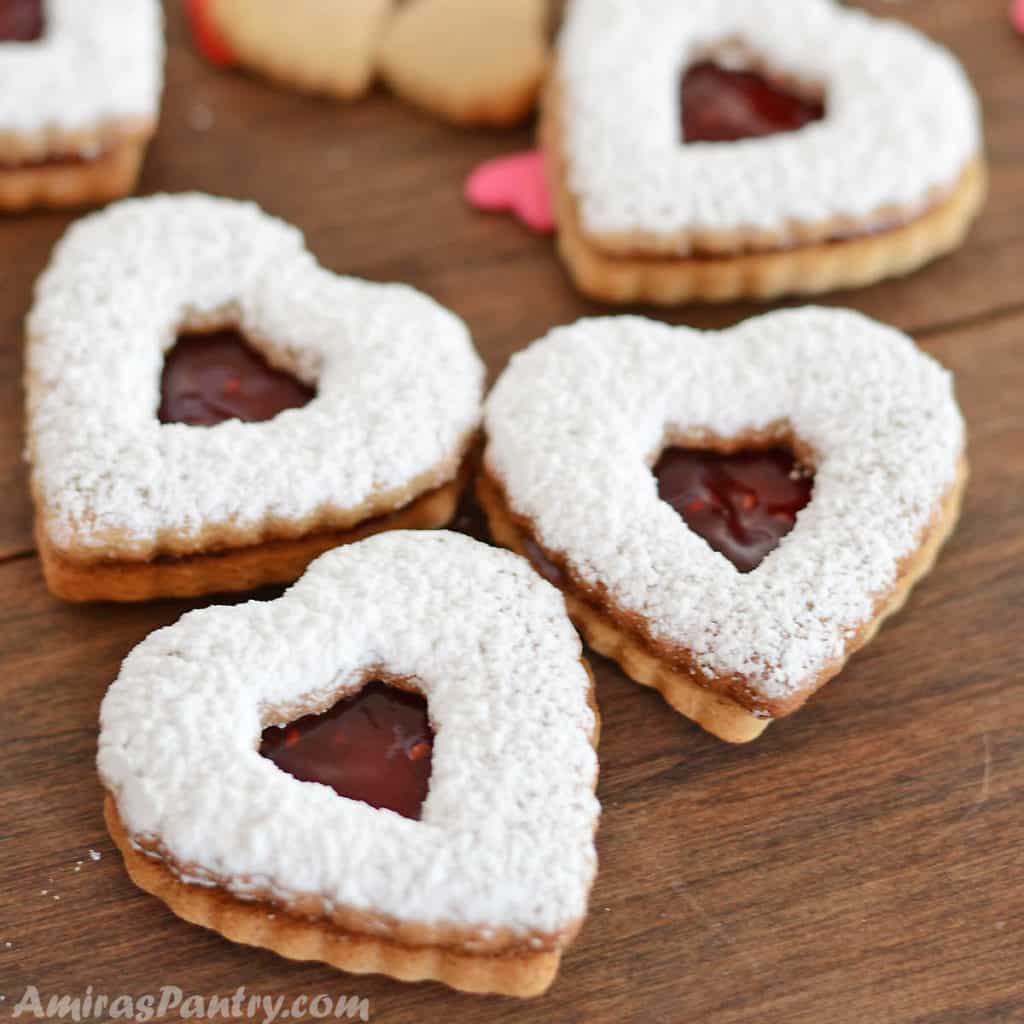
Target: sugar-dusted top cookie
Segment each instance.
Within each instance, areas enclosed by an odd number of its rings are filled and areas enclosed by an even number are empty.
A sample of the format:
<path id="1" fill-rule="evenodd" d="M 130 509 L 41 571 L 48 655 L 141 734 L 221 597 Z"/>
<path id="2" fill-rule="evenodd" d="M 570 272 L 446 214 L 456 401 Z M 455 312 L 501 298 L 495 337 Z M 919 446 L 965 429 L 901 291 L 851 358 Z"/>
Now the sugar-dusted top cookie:
<path id="1" fill-rule="evenodd" d="M 0 40 L 0 151 L 10 160 L 42 159 L 58 152 L 91 156 L 104 147 L 112 135 L 154 124 L 162 88 L 164 47 L 161 5 L 154 0 L 44 0 L 30 19 L 39 33 L 20 33 L 20 38 Z"/>
<path id="2" fill-rule="evenodd" d="M 954 56 L 904 24 L 879 20 L 829 0 L 794 0 L 768 5 L 760 0 L 696 0 L 667 4 L 659 0 L 573 0 L 560 42 L 556 86 L 568 186 L 575 197 L 584 231 L 608 244 L 678 254 L 697 244 L 724 246 L 798 243 L 915 216 L 955 187 L 981 146 L 978 106 L 970 84 Z M 731 66 L 757 67 L 824 103 L 824 117 L 795 131 L 725 144 L 683 144 L 680 78 L 685 68 L 707 58 Z"/>
<path id="3" fill-rule="evenodd" d="M 405 286 L 367 283 L 323 270 L 306 249 L 300 232 L 248 204 L 196 194 L 127 201 L 76 223 L 59 244 L 38 288 L 28 323 L 28 449 L 40 522 L 51 545 L 78 561 L 147 558 L 300 535 L 313 528 L 345 528 L 382 509 L 390 511 L 454 477 L 479 420 L 484 371 L 463 322 L 431 300 Z M 211 330 L 235 326 L 266 360 L 317 393 L 311 402 L 259 423 L 233 419 L 208 428 L 158 420 L 164 357 L 182 332 Z"/>
<path id="4" fill-rule="evenodd" d="M 133 848 L 159 860 L 181 880 L 301 913 L 330 927 L 332 920 L 372 936 L 413 937 L 404 955 L 426 942 L 489 958 L 561 949 L 583 919 L 596 866 L 593 836 L 600 808 L 594 795 L 596 718 L 590 704 L 591 681 L 559 593 L 518 557 L 456 534 L 392 532 L 324 555 L 280 600 L 200 610 L 153 634 L 130 654 L 102 703 L 98 766 Z M 380 676 L 401 681 L 426 697 L 434 738 L 429 791 L 418 820 L 341 796 L 325 785 L 297 780 L 258 752 L 262 730 L 326 708 Z"/>
<path id="5" fill-rule="evenodd" d="M 728 692 L 753 713 L 766 717 L 791 710 L 838 670 L 849 651 L 862 644 L 895 588 L 928 568 L 920 552 L 932 538 L 947 535 L 956 513 L 945 505 L 961 483 L 965 434 L 950 375 L 902 334 L 854 312 L 811 307 L 761 316 L 722 333 L 671 327 L 638 317 L 586 320 L 554 332 L 513 359 L 487 401 L 485 470 L 501 488 L 509 511 L 594 600 L 610 602 L 619 618 L 638 623 L 668 659 L 682 651 L 698 684 Z M 662 452 L 674 446 L 725 450 L 776 443 L 793 446 L 814 474 L 811 502 L 795 501 L 795 525 L 756 567 L 745 573 L 689 526 L 660 491 L 652 467 Z"/>

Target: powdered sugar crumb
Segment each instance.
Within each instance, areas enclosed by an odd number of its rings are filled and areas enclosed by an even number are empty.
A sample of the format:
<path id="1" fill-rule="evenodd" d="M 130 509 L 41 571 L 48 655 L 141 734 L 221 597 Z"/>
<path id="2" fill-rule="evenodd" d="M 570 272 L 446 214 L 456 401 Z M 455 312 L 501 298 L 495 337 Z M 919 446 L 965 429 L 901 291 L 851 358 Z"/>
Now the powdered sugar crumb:
<path id="1" fill-rule="evenodd" d="M 577 198 L 584 227 L 595 234 L 762 230 L 799 242 L 795 227 L 845 218 L 862 219 L 894 206 L 911 214 L 931 202 L 934 190 L 951 190 L 982 145 L 978 102 L 963 69 L 950 53 L 903 23 L 879 20 L 827 0 L 786 0 L 766 10 L 764 0 L 574 0 L 560 41 L 558 65 L 570 188 Z M 679 80 L 683 69 L 715 47 L 739 41 L 777 72 L 826 87 L 826 118 L 797 132 L 726 144 L 682 144 Z"/>
<path id="2" fill-rule="evenodd" d="M 373 284 L 320 269 L 297 230 L 248 203 L 189 194 L 123 201 L 80 221 L 65 234 L 39 283 L 28 323 L 28 453 L 49 541 L 79 557 L 148 559 L 174 545 L 175 555 L 201 550 L 204 531 L 223 529 L 253 533 L 272 523 L 339 520 L 383 494 L 396 493 L 411 501 L 430 474 L 446 474 L 431 487 L 455 477 L 466 440 L 479 424 L 484 372 L 464 323 L 432 300 L 406 286 Z M 257 424 L 232 420 L 209 429 L 157 421 L 163 358 L 181 329 L 205 329 L 236 324 L 269 360 L 319 388 L 312 403 Z"/>
<path id="3" fill-rule="evenodd" d="M 607 588 L 613 601 L 642 618 L 656 638 L 688 649 L 708 675 L 743 677 L 754 694 L 772 700 L 795 695 L 843 652 L 848 633 L 872 617 L 875 597 L 892 586 L 900 561 L 917 548 L 921 534 L 954 480 L 964 444 L 964 425 L 953 395 L 951 376 L 899 332 L 853 312 L 812 308 L 771 313 L 721 333 L 671 327 L 637 317 L 595 319 L 557 330 L 514 357 L 489 398 L 485 414 L 488 469 L 502 482 L 513 511 L 532 520 L 542 545 L 563 557 L 586 585 Z M 706 544 L 659 495 L 649 465 L 671 435 L 702 430 L 725 438 L 785 422 L 816 455 L 813 501 L 800 512 L 795 528 L 755 571 L 744 575 Z"/>
<path id="4" fill-rule="evenodd" d="M 408 920 L 556 935 L 584 915 L 595 866 L 593 831 L 599 810 L 592 788 L 597 765 L 589 737 L 594 726 L 580 642 L 566 616 L 561 596 L 521 559 L 454 533 L 397 531 L 339 549 L 320 558 L 280 600 L 198 610 L 152 635 L 130 654 L 102 703 L 98 768 L 130 835 L 166 849 L 175 862 L 192 866 L 188 881 L 208 884 L 216 878 L 240 896 L 250 891 L 245 879 L 258 879 L 284 902 L 302 896 Z M 299 782 L 256 753 L 262 728 L 287 721 L 275 708 L 329 704 L 381 670 L 415 680 L 426 696 L 436 735 L 429 793 L 419 822 L 339 797 L 326 786 Z"/>
<path id="5" fill-rule="evenodd" d="M 90 848 L 88 852 L 91 860 L 95 862 L 99 861 L 102 857 L 102 852 L 94 850 Z"/>

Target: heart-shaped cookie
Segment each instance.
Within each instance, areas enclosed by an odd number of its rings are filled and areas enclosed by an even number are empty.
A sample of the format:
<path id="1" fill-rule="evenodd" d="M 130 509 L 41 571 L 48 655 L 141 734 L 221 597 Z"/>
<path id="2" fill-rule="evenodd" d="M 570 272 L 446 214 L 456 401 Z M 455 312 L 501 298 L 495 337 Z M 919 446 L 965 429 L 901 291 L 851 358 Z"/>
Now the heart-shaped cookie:
<path id="1" fill-rule="evenodd" d="M 66 234 L 39 283 L 27 328 L 28 441 L 40 547 L 49 584 L 69 599 L 141 599 L 162 594 L 196 594 L 294 580 L 320 552 L 381 529 L 441 526 L 451 518 L 464 477 L 462 468 L 479 422 L 484 370 L 463 322 L 427 298 L 405 286 L 370 284 L 322 269 L 304 246 L 302 233 L 246 203 L 184 194 L 124 202 L 78 223 Z"/>
<path id="2" fill-rule="evenodd" d="M 162 87 L 164 51 L 162 9 L 157 0 L 91 0 L 86 4 L 75 0 L 22 0 L 4 4 L 0 13 L 0 211 L 15 211 L 38 205 L 54 207 L 78 206 L 107 201 L 132 191 L 149 140 L 155 130 Z"/>
<path id="3" fill-rule="evenodd" d="M 379 53 L 381 73 L 394 91 L 407 100 L 449 120 L 469 124 L 503 124 L 517 122 L 532 109 L 547 65 L 548 0 L 408 0 L 391 22 Z"/>
<path id="4" fill-rule="evenodd" d="M 699 0 L 667 6 L 659 0 L 572 0 L 558 50 L 556 71 L 545 104 L 544 137 L 550 160 L 563 251 L 582 289 L 616 302 L 649 299 L 664 302 L 818 292 L 908 271 L 959 243 L 984 194 L 984 174 L 978 102 L 964 73 L 951 54 L 903 24 L 875 19 L 832 0 L 792 0 L 768 10 L 759 0 Z"/>
<path id="5" fill-rule="evenodd" d="M 632 317 L 584 321 L 550 335 L 513 359 L 486 403 L 485 422 L 488 442 L 479 492 L 496 539 L 525 554 L 566 593 L 571 613 L 593 648 L 616 659 L 636 681 L 658 688 L 677 709 L 728 741 L 752 740 L 772 719 L 792 712 L 841 668 L 928 569 L 955 523 L 966 472 L 964 428 L 948 374 L 901 333 L 852 312 L 811 308 L 770 314 L 721 333 L 703 333 Z M 748 463 L 708 458 L 749 451 Z"/>
<path id="6" fill-rule="evenodd" d="M 198 37 L 209 45 L 211 39 L 218 40 L 211 52 L 222 58 L 229 54 L 239 63 L 303 91 L 329 94 L 347 99 L 363 94 L 372 83 L 377 49 L 386 25 L 394 9 L 394 0 L 345 0 L 336 3 L 313 0 L 200 0 L 203 9 L 194 12 L 194 25 L 201 29 Z"/>
<path id="7" fill-rule="evenodd" d="M 560 595 L 519 558 L 457 534 L 391 532 L 325 555 L 280 600 L 201 610 L 150 636 L 126 660 L 102 703 L 98 769 L 108 795 L 107 820 L 133 879 L 187 920 L 215 929 L 237 942 L 265 946 L 294 959 L 320 959 L 354 972 L 384 972 L 406 980 L 434 978 L 467 990 L 532 996 L 547 987 L 585 915 L 596 864 L 593 836 L 600 810 L 595 796 L 597 724 L 590 677 Z M 432 732 L 432 772 L 419 819 L 340 795 L 328 785 L 298 780 L 296 764 L 263 756 L 277 728 L 351 698 L 370 680 L 379 680 L 426 697 Z M 416 719 L 394 720 L 389 755 L 398 787 L 431 745 Z"/>
<path id="8" fill-rule="evenodd" d="M 554 222 L 545 172 L 543 155 L 538 149 L 490 160 L 477 167 L 467 180 L 465 192 L 468 202 L 479 209 L 495 212 L 509 211 L 533 231 L 546 234 L 554 229 Z"/>

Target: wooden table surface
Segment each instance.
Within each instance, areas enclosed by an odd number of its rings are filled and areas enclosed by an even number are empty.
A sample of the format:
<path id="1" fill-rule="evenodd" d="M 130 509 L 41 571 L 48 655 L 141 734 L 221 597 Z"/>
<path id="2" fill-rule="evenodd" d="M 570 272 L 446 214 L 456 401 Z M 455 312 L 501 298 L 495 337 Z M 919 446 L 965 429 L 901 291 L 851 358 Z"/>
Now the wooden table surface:
<path id="1" fill-rule="evenodd" d="M 773 727 L 753 746 L 731 748 L 703 733 L 595 656 L 602 711 L 600 869 L 587 922 L 549 995 L 530 1003 L 455 994 L 436 984 L 411 985 L 291 963 L 187 925 L 130 884 L 103 826 L 94 762 L 98 705 L 125 654 L 151 630 L 174 621 L 188 605 L 170 602 L 127 608 L 66 606 L 48 596 L 34 551 L 22 448 L 21 328 L 33 281 L 70 217 L 44 214 L 7 219 L 0 226 L 0 989 L 3 1019 L 30 983 L 47 994 L 142 994 L 177 985 L 186 994 L 357 994 L 370 999 L 372 1020 L 383 1022 L 700 1022 L 704 1024 L 968 1024 L 1024 1021 L 1024 362 L 1024 40 L 1013 35 L 1005 16 L 1006 0 L 871 0 L 866 7 L 908 19 L 952 47 L 963 58 L 984 99 L 992 173 L 991 202 L 963 250 L 908 280 L 828 298 L 899 325 L 957 374 L 959 396 L 970 424 L 973 475 L 961 526 L 935 570 L 878 640 L 800 714 Z M 547 239 L 532 237 L 513 221 L 474 214 L 463 205 L 460 183 L 478 160 L 528 145 L 529 130 L 462 132 L 409 110 L 382 92 L 349 107 L 308 99 L 204 65 L 191 51 L 175 4 L 164 116 L 143 177 L 141 191 L 198 189 L 250 198 L 306 230 L 312 249 L 334 270 L 418 285 L 467 319 L 492 372 L 549 328 L 601 310 L 574 294 Z M 756 311 L 754 306 L 683 309 L 667 319 L 704 326 L 730 324 Z"/>

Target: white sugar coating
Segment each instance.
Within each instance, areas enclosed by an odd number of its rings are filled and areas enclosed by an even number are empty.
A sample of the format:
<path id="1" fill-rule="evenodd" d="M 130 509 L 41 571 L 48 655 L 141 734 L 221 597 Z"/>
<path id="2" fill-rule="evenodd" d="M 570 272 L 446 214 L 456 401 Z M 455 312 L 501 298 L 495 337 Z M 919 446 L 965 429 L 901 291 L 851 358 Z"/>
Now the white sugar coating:
<path id="1" fill-rule="evenodd" d="M 124 201 L 75 224 L 58 245 L 48 271 L 40 278 L 28 323 L 29 455 L 49 537 L 56 546 L 149 558 L 169 534 L 181 542 L 221 523 L 242 528 L 358 507 L 380 493 L 412 486 L 417 478 L 448 463 L 453 476 L 466 438 L 479 424 L 484 370 L 464 323 L 432 300 L 406 286 L 374 284 L 336 275 L 318 266 L 298 230 L 245 203 L 193 194 Z M 264 422 L 229 421 L 209 429 L 157 421 L 164 353 L 174 345 L 180 325 L 233 321 L 270 360 L 319 388 L 314 401 Z"/>
<path id="2" fill-rule="evenodd" d="M 551 552 L 562 555 L 586 585 L 606 587 L 616 604 L 641 616 L 656 639 L 689 649 L 708 675 L 741 675 L 754 693 L 772 701 L 797 694 L 843 651 L 848 631 L 873 618 L 874 599 L 894 585 L 900 561 L 914 551 L 955 477 L 966 436 L 949 374 L 901 333 L 854 312 L 811 307 L 769 314 L 720 333 L 672 327 L 637 317 L 586 320 L 554 332 L 513 359 L 486 403 L 487 467 L 503 484 L 512 510 L 533 520 L 539 541 Z M 670 438 L 700 431 L 727 438 L 785 423 L 815 455 L 813 500 L 799 513 L 795 527 L 754 571 L 743 575 L 688 526 L 670 505 L 660 500 L 650 465 Z"/>
<path id="3" fill-rule="evenodd" d="M 0 132 L 16 133 L 89 131 L 105 120 L 125 118 L 155 119 L 162 89 L 164 50 L 162 7 L 157 0 L 44 0 L 45 24 L 43 37 L 33 43 L 0 42 Z"/>
<path id="4" fill-rule="evenodd" d="M 763 0 L 574 0 L 560 41 L 558 71 L 569 184 L 577 199 L 585 229 L 592 233 L 766 230 L 785 235 L 796 224 L 816 225 L 837 217 L 864 218 L 894 204 L 909 214 L 928 205 L 937 189 L 951 189 L 982 145 L 978 104 L 966 75 L 953 55 L 903 23 L 879 20 L 827 0 L 791 0 L 767 5 Z M 682 144 L 680 81 L 685 68 L 714 48 L 737 40 L 777 72 L 826 87 L 826 117 L 796 132 L 723 144 Z"/>
<path id="5" fill-rule="evenodd" d="M 281 600 L 200 610 L 151 635 L 130 654 L 102 703 L 98 767 L 131 837 L 161 845 L 176 863 L 193 866 L 188 881 L 223 880 L 236 895 L 247 894 L 247 878 L 285 900 L 312 894 L 332 907 L 354 908 L 423 923 L 555 934 L 583 917 L 596 865 L 593 834 L 600 809 L 592 790 L 598 764 L 589 738 L 596 722 L 588 703 L 590 681 L 560 594 L 518 557 L 453 533 L 394 531 L 323 555 Z M 327 786 L 297 781 L 257 753 L 262 728 L 282 722 L 273 709 L 305 702 L 321 707 L 357 689 L 369 671 L 411 678 L 426 696 L 435 738 L 429 791 L 419 822 L 339 796 Z"/>

